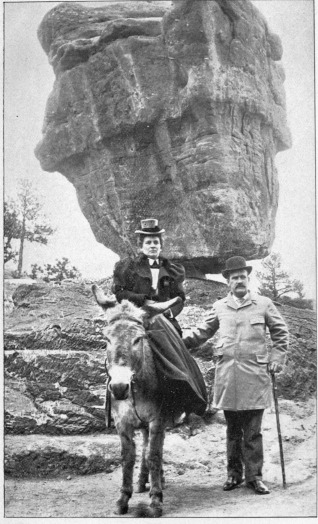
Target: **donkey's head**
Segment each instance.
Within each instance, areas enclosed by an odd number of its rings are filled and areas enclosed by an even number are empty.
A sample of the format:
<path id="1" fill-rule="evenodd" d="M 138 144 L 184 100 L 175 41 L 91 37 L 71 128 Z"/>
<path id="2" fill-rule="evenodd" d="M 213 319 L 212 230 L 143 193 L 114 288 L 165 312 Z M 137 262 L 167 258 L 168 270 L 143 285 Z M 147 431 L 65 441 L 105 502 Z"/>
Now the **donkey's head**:
<path id="1" fill-rule="evenodd" d="M 143 322 L 146 313 L 125 299 L 119 305 L 114 301 L 108 300 L 97 286 L 93 286 L 93 292 L 96 299 L 99 304 L 104 310 L 108 310 L 108 325 L 103 332 L 105 340 L 107 344 L 107 369 L 109 377 L 109 382 L 108 386 L 116 400 L 124 400 L 128 398 L 130 391 L 131 382 L 135 376 L 142 372 L 142 367 L 147 358 L 144 352 L 144 347 L 146 334 Z"/>

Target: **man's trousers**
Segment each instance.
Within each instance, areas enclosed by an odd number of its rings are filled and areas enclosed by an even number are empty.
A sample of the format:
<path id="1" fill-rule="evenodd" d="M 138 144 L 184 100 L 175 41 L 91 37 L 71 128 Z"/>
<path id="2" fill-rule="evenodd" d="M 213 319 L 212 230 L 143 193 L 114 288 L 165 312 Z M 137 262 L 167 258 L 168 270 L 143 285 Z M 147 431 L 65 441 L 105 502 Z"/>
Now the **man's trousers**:
<path id="1" fill-rule="evenodd" d="M 262 419 L 264 410 L 233 411 L 223 410 L 227 424 L 227 467 L 228 475 L 233 477 L 240 482 L 243 478 L 243 465 L 245 465 L 245 478 L 246 482 L 262 479 L 263 456 L 263 446 L 261 430 Z"/>

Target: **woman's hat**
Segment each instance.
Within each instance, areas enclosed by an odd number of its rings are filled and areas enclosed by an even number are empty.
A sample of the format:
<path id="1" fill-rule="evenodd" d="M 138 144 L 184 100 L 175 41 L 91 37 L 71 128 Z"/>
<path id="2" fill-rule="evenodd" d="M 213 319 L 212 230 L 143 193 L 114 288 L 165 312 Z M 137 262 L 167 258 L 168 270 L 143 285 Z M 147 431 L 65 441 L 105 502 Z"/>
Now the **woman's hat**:
<path id="1" fill-rule="evenodd" d="M 136 230 L 135 232 L 136 234 L 151 235 L 158 235 L 164 233 L 165 231 L 164 229 L 160 229 L 158 225 L 158 220 L 156 219 L 151 218 L 147 219 L 141 220 L 141 230 Z"/>
<path id="2" fill-rule="evenodd" d="M 252 266 L 250 266 L 246 265 L 246 261 L 243 257 L 239 256 L 235 256 L 226 260 L 225 264 L 225 268 L 222 272 L 223 277 L 227 279 L 228 278 L 230 273 L 234 271 L 243 270 L 247 270 L 248 274 L 250 274 L 252 270 Z"/>

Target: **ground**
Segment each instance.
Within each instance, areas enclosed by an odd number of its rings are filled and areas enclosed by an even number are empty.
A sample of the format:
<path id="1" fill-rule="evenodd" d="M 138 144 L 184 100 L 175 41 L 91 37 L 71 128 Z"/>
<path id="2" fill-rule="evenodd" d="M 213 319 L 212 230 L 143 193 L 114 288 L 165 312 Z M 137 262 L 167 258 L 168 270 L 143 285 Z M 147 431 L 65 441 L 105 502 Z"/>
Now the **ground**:
<path id="1" fill-rule="evenodd" d="M 314 311 L 283 307 L 281 311 L 289 326 L 291 345 L 287 369 L 277 381 L 280 386 L 279 405 L 285 462 L 287 489 L 283 488 L 274 408 L 266 410 L 263 425 L 264 448 L 265 452 L 264 479 L 272 493 L 260 497 L 244 486 L 231 492 L 224 492 L 221 487 L 226 478 L 225 425 L 222 412 L 192 420 L 191 427 L 184 424 L 167 432 L 164 449 L 164 465 L 166 481 L 163 517 L 316 517 L 316 409 L 315 405 L 316 385 L 316 320 Z M 108 518 L 114 516 L 115 502 L 119 495 L 121 479 L 119 440 L 116 434 L 83 432 L 83 427 L 78 422 L 79 414 L 73 405 L 61 412 L 75 416 L 76 434 L 29 433 L 23 425 L 27 416 L 32 419 L 33 405 L 29 397 L 18 395 L 19 388 L 13 388 L 5 403 L 6 410 L 13 414 L 12 420 L 17 431 L 7 431 L 5 438 L 5 514 L 5 518 Z M 14 306 L 12 294 L 19 283 L 6 281 L 6 327 L 7 331 L 34 332 L 57 322 L 63 329 L 75 325 L 77 335 L 79 330 L 73 319 L 89 319 L 99 312 L 91 297 L 90 285 L 83 283 L 54 286 L 26 295 L 22 286 Z M 184 329 L 197 325 L 218 295 L 223 293 L 222 286 L 196 280 L 186 282 L 187 304 L 179 318 Z M 210 346 L 204 345 L 197 355 L 208 385 L 212 351 Z M 23 370 L 9 368 L 7 379 L 29 385 L 34 382 L 33 390 L 40 385 L 38 378 L 25 377 Z M 127 517 L 132 517 L 139 502 L 149 502 L 147 493 L 133 495 Z M 15 351 L 11 341 L 19 342 L 19 336 L 6 339 L 8 356 Z M 140 436 L 137 435 L 137 451 L 140 455 Z M 41 384 L 49 388 L 45 373 Z M 21 355 L 26 352 L 17 344 Z M 34 400 L 44 403 L 45 397 Z"/>
<path id="2" fill-rule="evenodd" d="M 271 491 L 270 495 L 259 496 L 243 485 L 239 489 L 229 492 L 222 491 L 222 484 L 226 478 L 225 441 L 225 426 L 222 412 L 218 412 L 203 422 L 198 418 L 193 421 L 190 428 L 187 424 L 167 432 L 164 451 L 166 486 L 164 493 L 164 517 L 316 517 L 316 411 L 314 399 L 304 402 L 298 402 L 280 399 L 280 418 L 283 441 L 287 488 L 283 488 L 278 444 L 275 412 L 273 408 L 267 409 L 264 416 L 263 433 L 265 455 L 264 478 Z M 77 475 L 66 473 L 54 478 L 30 478 L 24 479 L 8 478 L 5 483 L 5 516 L 24 518 L 52 517 L 57 518 L 65 517 L 98 518 L 114 516 L 115 501 L 119 494 L 121 478 L 121 469 L 119 465 L 109 471 L 91 475 Z M 89 435 L 83 437 L 91 448 L 109 440 L 117 439 L 116 435 Z M 147 493 L 133 495 L 126 518 L 132 517 L 139 501 L 148 502 Z M 137 436 L 137 452 L 140 453 L 140 436 Z M 54 440 L 60 437 L 49 437 Z"/>

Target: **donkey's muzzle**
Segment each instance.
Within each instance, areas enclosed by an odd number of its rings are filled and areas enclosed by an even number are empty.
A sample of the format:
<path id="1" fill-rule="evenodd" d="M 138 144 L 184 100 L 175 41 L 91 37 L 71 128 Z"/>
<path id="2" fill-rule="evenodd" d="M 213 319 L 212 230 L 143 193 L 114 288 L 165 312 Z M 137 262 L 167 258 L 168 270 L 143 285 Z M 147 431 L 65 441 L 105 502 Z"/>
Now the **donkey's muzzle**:
<path id="1" fill-rule="evenodd" d="M 109 387 L 112 393 L 116 400 L 124 400 L 128 398 L 129 392 L 129 384 L 123 383 L 116 383 L 114 384 L 110 383 Z"/>

